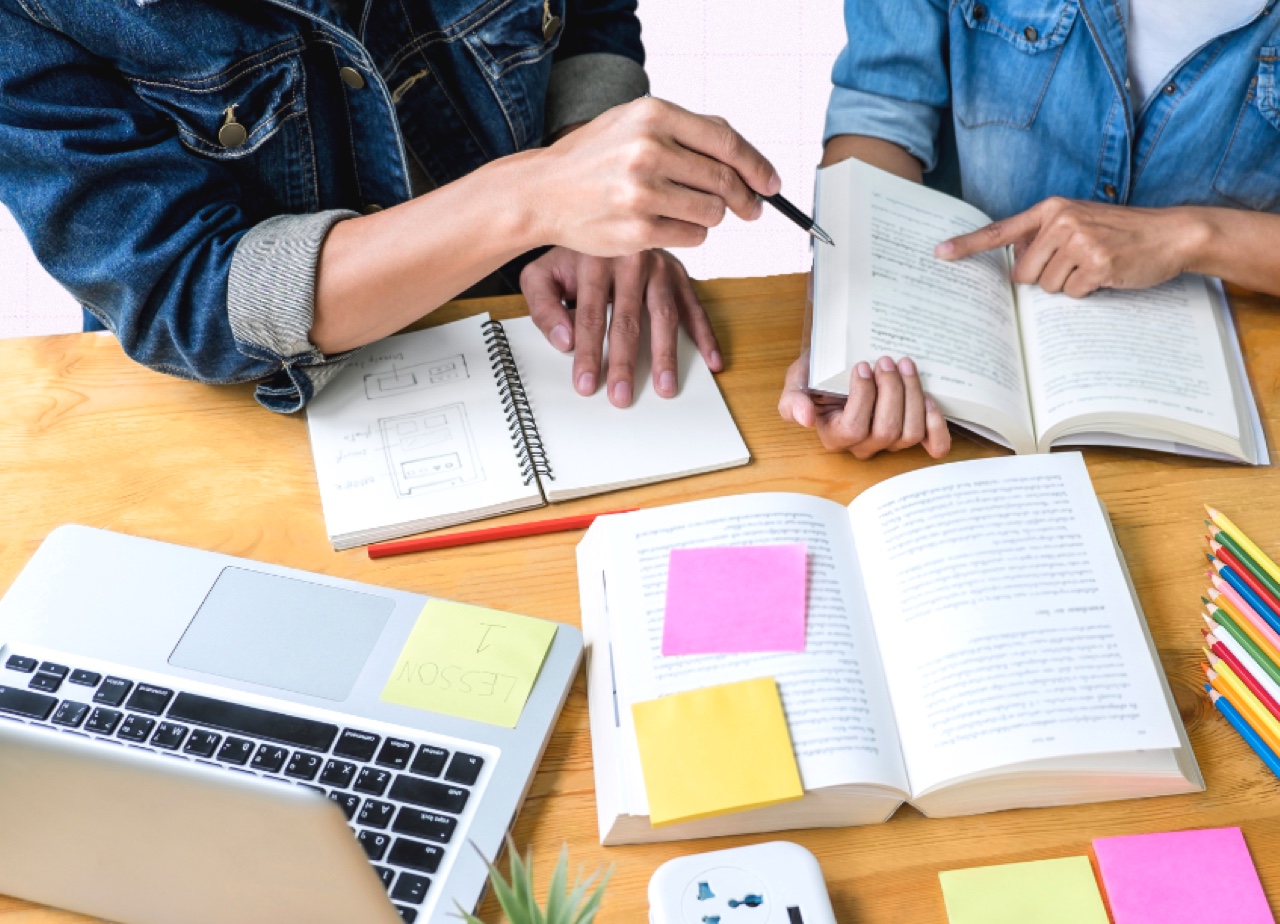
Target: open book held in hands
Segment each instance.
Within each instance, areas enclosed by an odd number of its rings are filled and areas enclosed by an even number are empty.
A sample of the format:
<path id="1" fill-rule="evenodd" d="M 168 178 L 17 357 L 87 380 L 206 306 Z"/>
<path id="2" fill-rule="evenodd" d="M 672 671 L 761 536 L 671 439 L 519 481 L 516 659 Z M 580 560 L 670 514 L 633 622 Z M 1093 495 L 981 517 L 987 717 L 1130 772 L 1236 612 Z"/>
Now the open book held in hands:
<path id="1" fill-rule="evenodd" d="M 931 817 L 1199 791 L 1204 784 L 1114 537 L 1078 452 L 945 464 L 907 473 L 868 489 L 848 506 L 802 494 L 752 494 L 711 499 L 599 518 L 577 548 L 583 626 L 588 652 L 588 697 L 600 835 L 606 845 L 885 821 L 906 800 Z M 799 800 L 653 828 L 631 705 L 680 692 L 760 677 L 776 678 L 804 790 Z M 661 653 L 668 559 L 673 548 L 805 542 L 810 557 L 805 652 L 664 657 Z"/>
<path id="2" fill-rule="evenodd" d="M 923 385 L 949 419 L 1019 453 L 1046 452 L 1052 447 L 1087 445 L 1127 446 L 1267 465 L 1268 453 L 1229 308 L 1219 282 L 1187 275 L 1148 290 L 1103 290 L 1081 300 L 1011 282 L 1012 250 L 1000 249 L 951 263 L 933 257 L 933 248 L 943 240 L 989 225 L 990 218 L 969 204 L 854 159 L 819 170 L 817 218 L 837 245 L 816 247 L 808 387 L 817 392 L 847 396 L 851 369 L 860 361 L 909 356 L 918 364 Z"/>

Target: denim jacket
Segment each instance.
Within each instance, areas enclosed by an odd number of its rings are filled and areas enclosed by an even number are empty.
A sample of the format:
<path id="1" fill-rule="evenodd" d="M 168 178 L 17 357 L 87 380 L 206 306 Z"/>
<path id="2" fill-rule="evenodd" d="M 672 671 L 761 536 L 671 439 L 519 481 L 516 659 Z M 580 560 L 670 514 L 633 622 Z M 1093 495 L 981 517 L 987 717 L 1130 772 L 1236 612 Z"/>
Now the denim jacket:
<path id="1" fill-rule="evenodd" d="M 1280 212 L 1280 96 L 1277 89 L 1277 58 L 1280 54 L 1280 16 L 1272 15 L 1276 0 L 1258 0 L 1259 12 L 1250 22 L 1209 41 L 1177 66 L 1164 85 L 1134 109 L 1127 84 L 1127 0 L 844 0 L 848 43 L 837 62 L 824 135 L 865 134 L 898 143 L 924 163 L 929 183 L 961 196 L 998 220 L 1052 196 L 1153 207 L 1189 204 Z"/>
<path id="2" fill-rule="evenodd" d="M 614 103 L 599 86 L 627 86 L 626 99 L 645 92 L 635 0 L 372 0 L 346 3 L 343 17 L 328 0 L 0 0 L 0 199 L 11 209 L 44 266 L 118 337 L 129 356 L 157 370 L 210 383 L 259 382 L 257 398 L 274 410 L 297 410 L 337 370 L 343 357 L 324 356 L 310 344 L 315 268 L 324 235 L 337 219 L 406 201 L 416 186 L 447 184 L 490 160 L 540 144 L 546 131 L 593 116 Z"/>

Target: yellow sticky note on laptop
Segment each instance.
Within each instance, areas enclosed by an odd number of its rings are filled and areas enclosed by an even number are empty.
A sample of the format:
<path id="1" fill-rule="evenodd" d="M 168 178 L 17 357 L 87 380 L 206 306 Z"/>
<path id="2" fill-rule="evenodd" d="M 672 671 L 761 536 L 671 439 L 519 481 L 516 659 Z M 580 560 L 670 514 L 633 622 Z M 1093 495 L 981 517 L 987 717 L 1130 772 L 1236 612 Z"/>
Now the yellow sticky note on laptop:
<path id="1" fill-rule="evenodd" d="M 803 790 L 776 682 L 770 677 L 709 687 L 632 704 L 633 712 L 652 826 L 662 825 L 754 808 L 801 798 Z"/>
<path id="2" fill-rule="evenodd" d="M 1089 858 L 1080 856 L 948 871 L 939 874 L 950 924 L 1108 924 L 1108 919 Z"/>
<path id="3" fill-rule="evenodd" d="M 440 600 L 431 600 L 424 607 L 400 654 L 380 698 L 385 701 L 511 728 L 515 728 L 556 632 L 555 623 L 524 616 Z"/>

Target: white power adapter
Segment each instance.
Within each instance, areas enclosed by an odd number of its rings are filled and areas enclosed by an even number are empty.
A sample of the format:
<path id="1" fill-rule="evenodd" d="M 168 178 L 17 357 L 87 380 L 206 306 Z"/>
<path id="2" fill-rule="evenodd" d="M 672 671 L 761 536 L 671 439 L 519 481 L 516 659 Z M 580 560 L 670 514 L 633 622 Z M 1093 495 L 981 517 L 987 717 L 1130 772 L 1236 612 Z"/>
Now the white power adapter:
<path id="1" fill-rule="evenodd" d="M 669 860 L 657 869 L 649 883 L 650 924 L 837 924 L 818 861 L 806 848 L 790 842 L 778 841 L 698 854 Z"/>

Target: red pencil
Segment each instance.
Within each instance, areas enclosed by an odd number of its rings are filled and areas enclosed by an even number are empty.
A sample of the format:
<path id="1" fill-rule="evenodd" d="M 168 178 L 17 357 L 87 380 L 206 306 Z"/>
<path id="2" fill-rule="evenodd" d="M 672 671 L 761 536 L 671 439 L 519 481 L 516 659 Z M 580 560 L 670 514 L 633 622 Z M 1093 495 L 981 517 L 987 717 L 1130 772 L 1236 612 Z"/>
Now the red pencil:
<path id="1" fill-rule="evenodd" d="M 1210 649 L 1213 654 L 1226 662 L 1251 692 L 1257 697 L 1273 716 L 1280 720 L 1280 705 L 1256 679 L 1230 650 L 1220 642 L 1215 642 Z"/>
<path id="2" fill-rule="evenodd" d="M 1230 550 L 1218 543 L 1218 548 L 1213 549 L 1213 554 L 1224 564 L 1231 567 L 1241 578 L 1275 613 L 1280 614 L 1280 602 L 1271 591 L 1261 584 L 1253 573 L 1245 566 L 1239 560 Z"/>
<path id="3" fill-rule="evenodd" d="M 421 537 L 370 545 L 367 550 L 369 558 L 375 559 L 396 555 L 486 542 L 587 528 L 599 516 L 633 512 L 639 508 L 625 509 L 515 524 L 443 535 Z"/>

